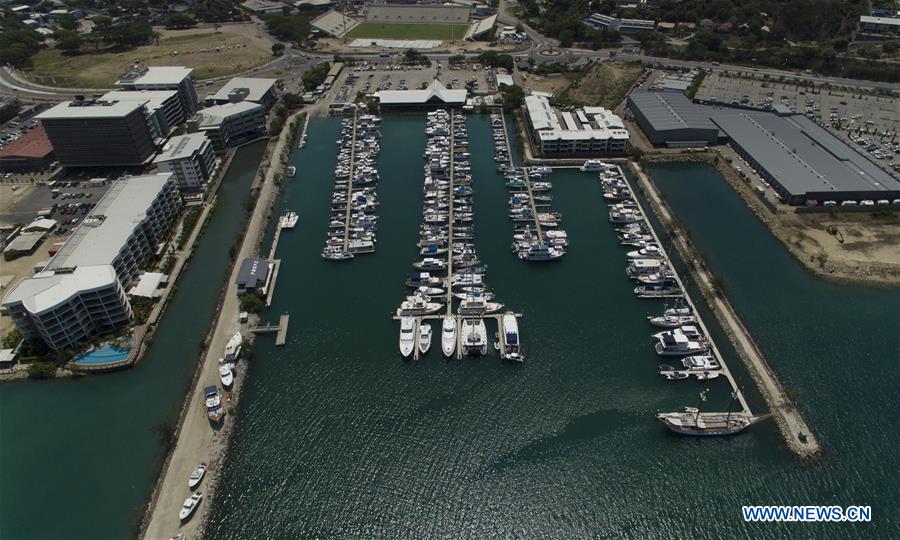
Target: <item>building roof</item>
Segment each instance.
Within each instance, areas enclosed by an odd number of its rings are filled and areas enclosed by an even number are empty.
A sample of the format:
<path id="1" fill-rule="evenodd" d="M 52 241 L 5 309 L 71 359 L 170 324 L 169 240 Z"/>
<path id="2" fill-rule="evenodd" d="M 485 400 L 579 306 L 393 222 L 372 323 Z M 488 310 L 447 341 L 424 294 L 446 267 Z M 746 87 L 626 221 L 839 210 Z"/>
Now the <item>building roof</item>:
<path id="1" fill-rule="evenodd" d="M 13 287 L 3 300 L 4 305 L 21 302 L 27 311 L 35 315 L 53 308 L 82 291 L 87 291 L 112 286 L 118 281 L 113 266 L 105 265 L 79 267 L 70 272 L 43 271 L 29 278 L 24 279 Z"/>
<path id="2" fill-rule="evenodd" d="M 50 154 L 53 150 L 51 143 L 42 124 L 39 122 L 37 126 L 29 130 L 23 135 L 4 148 L 0 149 L 0 160 L 4 159 L 42 158 Z"/>
<path id="3" fill-rule="evenodd" d="M 433 80 L 429 86 L 423 90 L 387 90 L 375 92 L 382 105 L 424 104 L 430 101 L 437 100 L 449 104 L 461 104 L 465 103 L 467 93 L 467 89 L 448 89 L 438 80 Z"/>
<path id="4" fill-rule="evenodd" d="M 769 173 L 776 178 L 783 188 L 795 196 L 811 192 L 873 191 L 900 191 L 900 183 L 888 173 L 820 126 L 802 115 L 782 116 L 768 112 L 721 108 L 710 110 L 711 120 Z"/>
<path id="5" fill-rule="evenodd" d="M 503 85 L 512 86 L 514 85 L 513 77 L 508 74 L 498 74 L 496 77 L 496 82 L 497 80 L 498 87 Z"/>
<path id="6" fill-rule="evenodd" d="M 873 16 L 868 16 L 864 15 L 860 17 L 860 22 L 864 24 L 886 25 L 890 26 L 894 26 L 900 28 L 900 18 L 881 17 Z"/>
<path id="7" fill-rule="evenodd" d="M 690 101 L 683 93 L 674 91 L 663 91 L 651 92 L 644 90 L 638 90 L 628 95 L 629 107 L 637 107 L 643 115 L 656 131 L 660 131 L 680 129 L 702 129 L 717 130 L 716 126 L 710 121 L 708 112 L 701 106 Z"/>
<path id="8" fill-rule="evenodd" d="M 297 0 L 293 5 L 297 7 L 304 6 L 310 6 L 317 7 L 326 6 L 334 3 L 334 0 Z"/>
<path id="9" fill-rule="evenodd" d="M 71 119 L 78 118 L 82 119 L 97 118 L 123 118 L 143 106 L 140 101 L 90 101 L 65 101 L 39 114 L 35 117 L 40 120 L 55 119 Z"/>
<path id="10" fill-rule="evenodd" d="M 218 101 L 229 101 L 234 93 L 245 94 L 241 99 L 253 102 L 258 102 L 262 100 L 265 95 L 273 89 L 276 83 L 276 79 L 257 78 L 235 77 L 229 81 L 217 92 L 211 96 L 211 99 Z"/>
<path id="11" fill-rule="evenodd" d="M 171 177 L 172 173 L 153 174 L 129 177 L 124 177 L 114 182 L 107 192 L 73 233 L 67 242 L 49 262 L 48 269 L 54 269 L 98 265 L 111 265 L 121 248 L 145 216 L 146 212 Z"/>
<path id="12" fill-rule="evenodd" d="M 329 11 L 312 20 L 310 23 L 313 27 L 323 32 L 336 37 L 342 37 L 347 33 L 360 24 L 358 20 L 346 16 L 335 10 L 329 10 Z"/>
<path id="13" fill-rule="evenodd" d="M 164 66 L 142 67 L 142 66 L 133 69 L 120 77 L 116 84 L 120 86 L 125 85 L 178 85 L 193 72 L 193 68 L 181 66 Z"/>
<path id="14" fill-rule="evenodd" d="M 575 113 L 589 120 L 586 124 L 582 119 L 576 120 L 576 115 L 567 111 L 558 114 L 551 106 L 547 97 L 542 95 L 533 94 L 525 97 L 525 104 L 532 127 L 542 141 L 608 139 L 627 140 L 628 136 L 621 119 L 611 111 L 601 107 L 586 107 Z M 590 123 L 589 115 L 596 125 Z"/>
<path id="15" fill-rule="evenodd" d="M 45 235 L 45 232 L 23 232 L 17 236 L 7 244 L 3 251 L 6 252 L 28 252 L 34 250 L 41 241 Z"/>
<path id="16" fill-rule="evenodd" d="M 251 11 L 266 13 L 270 12 L 279 11 L 288 4 L 266 0 L 247 0 L 240 5 L 243 7 Z"/>
<path id="17" fill-rule="evenodd" d="M 100 99 L 104 101 L 133 102 L 144 104 L 148 110 L 154 111 L 163 107 L 166 101 L 174 98 L 177 99 L 178 94 L 177 90 L 138 90 L 134 91 L 124 90 L 116 90 L 104 94 Z"/>
<path id="18" fill-rule="evenodd" d="M 195 118 L 199 118 L 198 126 L 202 128 L 209 127 L 215 127 L 221 125 L 224 121 L 230 117 L 247 112 L 254 109 L 262 109 L 261 105 L 248 101 L 243 101 L 205 107 L 196 113 Z"/>
<path id="19" fill-rule="evenodd" d="M 139 278 L 138 282 L 131 289 L 128 294 L 132 296 L 151 298 L 159 296 L 159 285 L 164 282 L 166 277 L 165 274 L 154 272 L 144 272 Z"/>
<path id="20" fill-rule="evenodd" d="M 46 218 L 37 218 L 29 224 L 23 229 L 26 231 L 48 231 L 54 229 L 57 225 L 57 221 L 52 219 Z"/>
<path id="21" fill-rule="evenodd" d="M 209 140 L 205 133 L 200 132 L 171 137 L 162 149 L 153 162 L 158 163 L 186 158 L 190 158 L 194 153 L 202 148 L 204 144 L 208 144 Z"/>
<path id="22" fill-rule="evenodd" d="M 496 24 L 498 16 L 498 14 L 495 14 L 488 17 L 472 23 L 467 30 L 464 36 L 465 40 L 478 38 L 492 30 Z"/>
<path id="23" fill-rule="evenodd" d="M 246 288 L 254 288 L 265 282 L 268 275 L 269 265 L 269 261 L 257 258 L 247 258 L 242 261 L 237 279 L 237 285 Z"/>

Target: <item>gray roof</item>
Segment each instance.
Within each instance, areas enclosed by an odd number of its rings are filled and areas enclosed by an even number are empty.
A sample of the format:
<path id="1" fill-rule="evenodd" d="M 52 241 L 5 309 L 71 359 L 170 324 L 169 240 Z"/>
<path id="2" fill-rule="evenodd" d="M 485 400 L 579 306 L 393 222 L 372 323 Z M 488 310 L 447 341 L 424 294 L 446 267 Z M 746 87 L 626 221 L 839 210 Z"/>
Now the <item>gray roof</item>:
<path id="1" fill-rule="evenodd" d="M 173 174 L 171 172 L 122 178 L 113 183 L 109 190 L 77 228 L 66 243 L 50 261 L 47 266 L 47 270 L 96 265 L 110 265 L 135 229 L 142 221 L 147 211 Z"/>
<path id="2" fill-rule="evenodd" d="M 194 118 L 198 120 L 198 126 L 202 128 L 219 126 L 227 119 L 233 116 L 239 115 L 255 109 L 263 110 L 261 105 L 248 101 L 240 101 L 242 102 L 229 103 L 207 107 L 198 111 Z"/>
<path id="3" fill-rule="evenodd" d="M 49 119 L 96 118 L 120 118 L 126 116 L 142 106 L 141 101 L 99 101 L 95 102 L 87 101 L 78 102 L 72 101 L 65 101 L 39 114 L 36 118 L 43 120 Z"/>
<path id="4" fill-rule="evenodd" d="M 153 162 L 157 163 L 191 157 L 193 153 L 201 149 L 204 143 L 208 143 L 209 139 L 204 132 L 197 132 L 173 137 L 165 144 L 162 150 Z"/>
<path id="5" fill-rule="evenodd" d="M 144 104 L 149 110 L 153 111 L 162 107 L 170 99 L 177 99 L 178 94 L 177 90 L 118 90 L 108 92 L 99 99 L 106 101 L 133 102 L 138 102 Z"/>
<path id="6" fill-rule="evenodd" d="M 711 118 L 730 138 L 773 176 L 791 194 L 800 195 L 811 192 L 872 191 L 900 191 L 900 183 L 885 171 L 820 126 L 802 115 L 780 116 L 769 112 L 732 109 L 710 109 Z"/>
<path id="7" fill-rule="evenodd" d="M 656 131 L 660 131 L 676 129 L 717 129 L 715 125 L 710 121 L 708 112 L 702 107 L 693 103 L 681 92 L 669 91 L 663 91 L 651 92 L 643 90 L 637 90 L 629 95 L 629 106 L 638 108 L 643 115 Z"/>
<path id="8" fill-rule="evenodd" d="M 247 258 L 242 261 L 237 279 L 238 286 L 246 288 L 256 288 L 266 281 L 268 273 L 269 263 L 266 259 L 252 258 Z"/>
<path id="9" fill-rule="evenodd" d="M 236 91 L 246 90 L 246 94 L 242 99 L 253 102 L 259 102 L 275 85 L 277 79 L 234 77 L 210 98 L 217 101 L 221 100 L 228 101 L 232 93 Z"/>
<path id="10" fill-rule="evenodd" d="M 191 75 L 193 68 L 181 66 L 153 66 L 151 67 L 138 67 L 133 69 L 120 77 L 116 84 L 121 85 L 151 86 L 164 85 L 178 86 L 183 80 Z"/>

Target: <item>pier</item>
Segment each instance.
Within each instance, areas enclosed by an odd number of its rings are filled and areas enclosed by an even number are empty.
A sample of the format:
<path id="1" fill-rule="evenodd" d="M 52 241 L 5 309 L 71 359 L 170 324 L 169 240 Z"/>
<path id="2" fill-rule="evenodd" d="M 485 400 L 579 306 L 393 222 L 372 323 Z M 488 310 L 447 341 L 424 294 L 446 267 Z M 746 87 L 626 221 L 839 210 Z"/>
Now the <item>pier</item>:
<path id="1" fill-rule="evenodd" d="M 525 182 L 529 199 L 530 206 L 532 211 L 536 235 L 542 242 L 544 238 L 540 223 L 537 207 L 534 198 L 531 182 L 529 178 L 529 174 L 527 167 L 523 167 L 524 177 Z"/>
<path id="2" fill-rule="evenodd" d="M 749 406 L 741 389 L 738 385 L 728 367 L 723 356 L 716 345 L 712 336 L 702 319 L 696 306 L 691 298 L 683 281 L 674 266 L 670 264 L 669 267 L 673 274 L 675 280 L 682 292 L 685 303 L 691 308 L 691 312 L 695 314 L 696 324 L 705 336 L 710 347 L 710 353 L 718 360 L 722 375 L 727 379 L 738 402 L 742 408 L 742 412 L 748 415 L 752 414 Z M 637 206 L 647 223 L 650 232 L 656 244 L 667 260 L 672 261 L 655 229 L 647 219 L 647 215 L 633 188 L 630 188 L 631 194 L 631 199 Z M 627 179 L 620 166 L 617 166 L 618 173 L 627 183 Z"/>
<path id="3" fill-rule="evenodd" d="M 275 344 L 278 346 L 282 346 L 286 343 L 286 338 L 289 322 L 289 315 L 287 314 L 280 315 L 279 324 L 266 323 L 268 324 L 250 327 L 249 331 L 254 334 L 262 334 L 277 333 Z"/>
<path id="4" fill-rule="evenodd" d="M 766 401 L 787 444 L 794 453 L 802 457 L 813 457 L 821 452 L 819 443 L 769 366 L 764 356 L 724 295 L 718 294 L 712 277 L 682 233 L 671 238 L 686 265 L 691 268 L 697 285 L 703 293 L 710 307 L 729 335 L 731 340 Z M 676 227 L 677 223 L 652 182 L 637 164 L 631 165 L 656 215 L 665 226 Z M 734 388 L 734 380 L 729 371 L 727 377 Z M 727 371 L 724 360 L 719 356 L 723 371 Z M 742 395 L 741 402 L 747 411 Z M 659 239 L 653 231 L 654 238 Z M 703 331 L 709 335 L 704 326 Z"/>
<path id="5" fill-rule="evenodd" d="M 274 293 L 276 282 L 279 272 L 281 261 L 280 259 L 269 259 L 269 262 L 273 264 L 272 275 L 271 280 L 269 284 L 265 303 L 267 307 L 271 306 L 272 301 L 274 296 Z"/>
<path id="6" fill-rule="evenodd" d="M 352 201 L 353 185 L 355 162 L 358 110 L 354 107 L 353 120 L 353 124 L 351 140 L 349 174 L 347 182 L 347 196 L 344 228 L 343 245 L 343 251 L 348 253 L 349 243 L 349 236 L 350 220 L 353 208 Z"/>

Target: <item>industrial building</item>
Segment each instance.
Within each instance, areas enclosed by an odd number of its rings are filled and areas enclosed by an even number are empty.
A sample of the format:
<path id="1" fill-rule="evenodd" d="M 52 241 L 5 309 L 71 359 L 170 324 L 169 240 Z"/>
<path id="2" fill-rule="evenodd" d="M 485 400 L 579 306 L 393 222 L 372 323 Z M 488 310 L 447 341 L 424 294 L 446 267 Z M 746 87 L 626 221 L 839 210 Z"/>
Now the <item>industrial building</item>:
<path id="1" fill-rule="evenodd" d="M 168 141 L 154 160 L 160 171 L 173 173 L 181 190 L 198 190 L 211 177 L 215 164 L 215 155 L 211 142 L 205 133 L 199 132 L 173 137 Z"/>
<path id="2" fill-rule="evenodd" d="M 123 326 L 130 321 L 132 313 L 125 292 L 148 259 L 159 251 L 160 246 L 178 213 L 181 203 L 173 175 L 167 173 L 122 178 L 116 181 L 66 243 L 40 271 L 14 285 L 2 301 L 18 329 L 25 338 L 40 338 L 52 349 L 64 348 L 91 336 Z"/>
<path id="3" fill-rule="evenodd" d="M 543 157 L 595 157 L 621 155 L 625 153 L 629 137 L 620 118 L 607 109 L 600 107 L 586 107 L 573 111 L 559 111 L 550 105 L 548 98 L 542 95 L 530 95 L 525 98 L 525 111 L 531 127 L 531 137 L 535 150 Z"/>
<path id="4" fill-rule="evenodd" d="M 411 111 L 432 110 L 442 108 L 460 108 L 465 105 L 467 94 L 467 89 L 448 89 L 438 80 L 434 80 L 427 88 L 422 90 L 384 90 L 376 92 L 382 110 L 404 110 Z"/>
<path id="5" fill-rule="evenodd" d="M 254 258 L 247 258 L 242 261 L 236 282 L 238 295 L 253 294 L 263 297 L 266 296 L 270 282 L 274 263 L 266 259 Z"/>
<path id="6" fill-rule="evenodd" d="M 712 121 L 727 135 L 730 144 L 780 195 L 786 203 L 794 205 L 834 202 L 870 200 L 874 202 L 900 198 L 900 182 L 863 155 L 805 116 L 794 114 L 777 114 L 771 112 L 709 107 L 708 111 Z"/>
<path id="7" fill-rule="evenodd" d="M 155 139 L 164 139 L 179 125 L 185 121 L 187 117 L 177 90 L 142 90 L 138 91 L 112 91 L 101 96 L 100 101 L 138 102 L 145 107 L 145 115 L 152 134 Z"/>
<path id="8" fill-rule="evenodd" d="M 155 151 L 154 139 L 147 121 L 147 110 L 140 101 L 107 101 L 78 100 L 63 102 L 43 112 L 36 117 L 42 123 L 59 162 L 64 167 L 142 166 L 149 163 Z"/>
<path id="9" fill-rule="evenodd" d="M 653 145 L 668 147 L 702 147 L 716 144 L 719 137 L 719 129 L 710 119 L 707 109 L 690 101 L 683 93 L 675 91 L 656 91 L 636 90 L 629 95 L 627 102 L 627 112 L 635 121 Z"/>
<path id="10" fill-rule="evenodd" d="M 265 134 L 266 124 L 265 113 L 261 105 L 247 101 L 235 103 L 229 103 L 205 108 L 197 112 L 188 122 L 188 132 L 203 132 L 209 137 L 216 152 L 221 153 L 234 146 L 248 141 Z"/>
<path id="11" fill-rule="evenodd" d="M 153 67 L 135 66 L 128 72 L 120 77 L 116 85 L 126 90 L 177 90 L 186 116 L 192 113 L 198 109 L 198 99 L 193 84 L 192 73 L 194 69 L 181 66 L 157 66 Z"/>
<path id="12" fill-rule="evenodd" d="M 256 78 L 234 77 L 217 92 L 206 99 L 206 105 L 217 105 L 247 101 L 260 104 L 267 112 L 275 102 L 276 98 L 275 85 L 277 79 Z"/>
<path id="13" fill-rule="evenodd" d="M 0 150 L 0 171 L 7 172 L 27 172 L 47 169 L 55 159 L 52 146 L 43 125 L 39 124 L 5 147 Z"/>

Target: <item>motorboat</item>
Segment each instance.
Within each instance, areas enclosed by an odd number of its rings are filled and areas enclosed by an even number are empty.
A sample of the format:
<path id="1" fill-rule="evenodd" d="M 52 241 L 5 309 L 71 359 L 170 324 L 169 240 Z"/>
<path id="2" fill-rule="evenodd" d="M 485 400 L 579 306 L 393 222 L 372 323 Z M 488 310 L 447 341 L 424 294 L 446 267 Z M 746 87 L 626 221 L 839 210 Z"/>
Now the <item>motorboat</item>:
<path id="1" fill-rule="evenodd" d="M 525 361 L 521 354 L 521 348 L 519 331 L 516 316 L 511 313 L 505 313 L 501 319 L 503 338 L 503 351 L 506 358 L 518 362 Z"/>
<path id="2" fill-rule="evenodd" d="M 288 178 L 292 178 L 295 176 L 296 172 L 296 167 L 294 166 L 288 166 L 286 169 L 286 177 Z"/>
<path id="3" fill-rule="evenodd" d="M 640 276 L 645 275 L 649 275 L 661 271 L 666 262 L 659 259 L 631 259 L 626 267 L 626 273 L 629 278 L 636 279 Z"/>
<path id="4" fill-rule="evenodd" d="M 432 271 L 443 271 L 447 269 L 447 264 L 444 260 L 432 257 L 427 257 L 420 261 L 414 263 L 413 266 L 418 269 Z"/>
<path id="5" fill-rule="evenodd" d="M 327 260 L 337 261 L 341 261 L 348 260 L 354 258 L 354 255 L 348 251 L 344 251 L 342 247 L 328 247 L 324 249 L 322 253 L 322 257 Z"/>
<path id="6" fill-rule="evenodd" d="M 666 268 L 658 272 L 638 276 L 637 281 L 642 284 L 648 285 L 653 284 L 659 285 L 664 284 L 673 284 L 677 283 L 674 273 L 670 269 Z"/>
<path id="7" fill-rule="evenodd" d="M 457 323 L 455 318 L 447 316 L 442 319 L 442 328 L 441 345 L 444 356 L 448 357 L 452 357 L 456 348 L 457 340 L 456 334 L 457 330 Z"/>
<path id="8" fill-rule="evenodd" d="M 223 417 L 225 412 L 221 402 L 221 398 L 217 388 L 214 384 L 203 389 L 207 415 L 209 420 L 214 423 L 218 423 Z"/>
<path id="9" fill-rule="evenodd" d="M 224 360 L 227 362 L 234 362 L 239 358 L 242 346 L 242 335 L 237 331 L 230 339 L 226 345 L 224 353 Z"/>
<path id="10" fill-rule="evenodd" d="M 683 371 L 663 370 L 661 366 L 659 373 L 663 376 L 668 380 L 683 380 L 689 378 L 691 375 Z"/>
<path id="11" fill-rule="evenodd" d="M 532 261 L 546 261 L 558 259 L 566 253 L 558 248 L 548 246 L 543 243 L 536 243 L 529 246 L 527 250 L 518 251 L 518 257 L 523 260 Z"/>
<path id="12" fill-rule="evenodd" d="M 694 355 L 682 358 L 682 363 L 686 371 L 694 371 L 705 372 L 719 370 L 721 366 L 715 357 L 711 355 Z"/>
<path id="13" fill-rule="evenodd" d="M 430 302 L 430 298 L 424 295 L 417 294 L 410 297 L 401 304 L 397 311 L 397 316 L 426 315 L 436 313 L 442 309 L 442 303 Z"/>
<path id="14" fill-rule="evenodd" d="M 694 315 L 662 315 L 660 316 L 649 316 L 648 319 L 652 325 L 665 328 L 676 328 L 686 324 L 690 324 L 696 322 Z"/>
<path id="15" fill-rule="evenodd" d="M 462 326 L 462 344 L 464 354 L 468 356 L 478 356 L 487 354 L 487 332 L 484 320 L 480 319 L 464 319 Z"/>
<path id="16" fill-rule="evenodd" d="M 422 286 L 417 289 L 417 292 L 431 297 L 446 295 L 446 291 L 444 289 L 433 287 Z"/>
<path id="17" fill-rule="evenodd" d="M 702 372 L 697 372 L 693 373 L 694 377 L 698 380 L 709 380 L 718 378 L 722 374 L 718 371 L 704 371 Z"/>
<path id="18" fill-rule="evenodd" d="M 639 298 L 662 298 L 681 297 L 683 293 L 680 287 L 676 284 L 657 284 L 653 285 L 642 285 L 635 287 L 634 292 Z"/>
<path id="19" fill-rule="evenodd" d="M 479 315 L 496 312 L 503 308 L 503 304 L 486 301 L 485 297 L 482 293 L 476 292 L 467 294 L 465 298 L 461 302 L 458 309 L 459 315 Z"/>
<path id="20" fill-rule="evenodd" d="M 190 475 L 188 483 L 189 488 L 192 489 L 196 488 L 201 482 L 207 470 L 207 464 L 202 462 L 201 462 Z"/>
<path id="21" fill-rule="evenodd" d="M 706 338 L 700 330 L 696 326 L 690 325 L 685 325 L 680 327 L 670 330 L 657 333 L 652 336 L 657 339 L 658 339 L 666 335 L 683 335 L 692 340 L 697 341 L 706 341 Z"/>
<path id="22" fill-rule="evenodd" d="M 399 345 L 400 351 L 403 357 L 408 358 L 413 352 L 416 340 L 415 337 L 415 319 L 410 316 L 401 317 L 401 324 L 399 340 Z"/>
<path id="23" fill-rule="evenodd" d="M 233 371 L 228 363 L 223 363 L 218 366 L 219 377 L 222 384 L 223 388 L 227 389 L 231 387 L 233 383 Z"/>
<path id="24" fill-rule="evenodd" d="M 445 281 L 432 275 L 427 272 L 411 272 L 406 281 L 407 286 L 418 288 L 424 286 L 428 286 L 432 287 L 440 285 Z"/>
<path id="25" fill-rule="evenodd" d="M 658 246 L 652 245 L 648 245 L 640 249 L 628 252 L 626 256 L 630 259 L 665 259 L 665 255 Z"/>
<path id="26" fill-rule="evenodd" d="M 421 323 L 420 326 L 419 333 L 418 346 L 419 352 L 423 355 L 427 353 L 430 348 L 431 344 L 432 336 L 431 325 L 427 323 Z"/>
<path id="27" fill-rule="evenodd" d="M 184 501 L 179 513 L 179 517 L 181 521 L 185 521 L 190 518 L 195 511 L 202 499 L 202 493 L 199 492 L 194 493 Z"/>
<path id="28" fill-rule="evenodd" d="M 298 213 L 293 212 L 288 212 L 280 218 L 280 224 L 282 229 L 294 229 L 299 219 Z"/>
<path id="29" fill-rule="evenodd" d="M 655 350 L 658 355 L 663 356 L 687 356 L 706 352 L 708 349 L 708 344 L 696 341 L 692 341 L 686 336 L 682 334 L 666 334 L 658 338 L 658 342 L 655 345 Z"/>
<path id="30" fill-rule="evenodd" d="M 605 170 L 614 168 L 615 165 L 607 164 L 599 160 L 591 159 L 585 161 L 580 168 L 581 172 L 597 172 Z"/>

